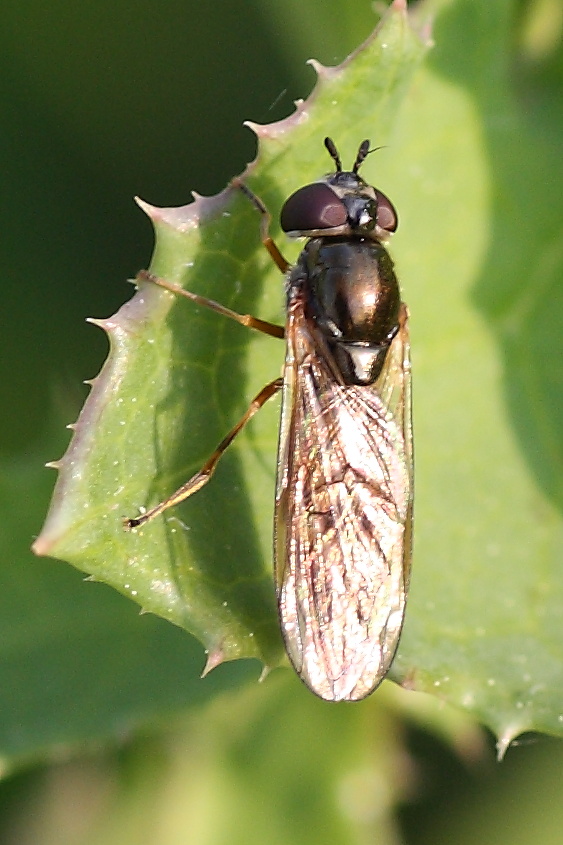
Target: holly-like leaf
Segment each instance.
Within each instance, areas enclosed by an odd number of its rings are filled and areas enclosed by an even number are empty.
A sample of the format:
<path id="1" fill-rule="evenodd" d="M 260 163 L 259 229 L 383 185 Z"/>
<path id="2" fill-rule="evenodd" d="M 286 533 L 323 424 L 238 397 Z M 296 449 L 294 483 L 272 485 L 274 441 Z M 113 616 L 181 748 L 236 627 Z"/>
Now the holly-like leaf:
<path id="1" fill-rule="evenodd" d="M 516 734 L 531 729 L 561 734 L 563 685 L 563 581 L 560 563 L 563 388 L 557 363 L 561 311 L 561 199 L 560 115 L 545 116 L 538 104 L 531 115 L 515 100 L 508 68 L 508 8 L 489 4 L 442 6 L 433 37 L 437 46 L 424 67 L 419 66 L 427 44 L 414 33 L 400 4 L 395 3 L 375 36 L 339 69 L 321 69 L 314 93 L 286 122 L 258 128 L 259 155 L 244 177 L 274 213 L 273 235 L 279 239 L 276 216 L 287 194 L 330 169 L 321 142 L 326 133 L 335 138 L 344 162 L 351 161 L 363 137 L 389 148 L 369 157 L 362 175 L 389 195 L 399 210 L 400 228 L 390 247 L 411 313 L 415 399 L 416 493 L 413 578 L 405 631 L 392 676 L 467 709 L 497 732 L 501 752 Z M 278 376 L 284 344 L 254 334 L 219 316 L 146 285 L 106 326 L 113 348 L 87 403 L 61 470 L 53 507 L 35 550 L 64 558 L 133 597 L 144 607 L 194 632 L 210 651 L 210 663 L 241 656 L 258 656 L 269 666 L 281 659 L 271 576 L 271 525 L 278 408 L 266 406 L 225 455 L 211 484 L 179 508 L 135 534 L 123 534 L 120 520 L 161 499 L 198 469 L 264 383 Z M 180 209 L 148 209 L 158 235 L 152 271 L 244 313 L 279 322 L 284 319 L 281 278 L 259 245 L 257 213 L 243 197 L 228 192 Z M 299 247 L 278 240 L 291 260 Z"/>
<path id="2" fill-rule="evenodd" d="M 563 574 L 562 561 L 563 383 L 559 362 L 562 314 L 562 166 L 559 146 L 562 112 L 522 96 L 514 69 L 522 58 L 509 53 L 507 33 L 512 23 L 507 7 L 459 3 L 443 9 L 433 33 L 437 48 L 431 53 L 395 131 L 402 147 L 387 170 L 401 215 L 401 226 L 393 245 L 411 315 L 414 385 L 415 460 L 415 546 L 412 587 L 402 645 L 394 668 L 397 675 L 472 712 L 497 734 L 501 754 L 513 737 L 529 729 L 561 734 L 563 726 Z"/>
<path id="3" fill-rule="evenodd" d="M 196 635 L 208 650 L 208 668 L 237 657 L 260 657 L 269 667 L 279 662 L 282 652 L 276 617 L 271 567 L 271 530 L 278 409 L 263 410 L 260 420 L 241 435 L 223 459 L 211 484 L 174 512 L 128 534 L 123 529 L 123 519 L 162 499 L 196 471 L 239 417 L 262 384 L 278 376 L 284 344 L 257 336 L 236 324 L 143 282 L 137 294 L 111 319 L 96 321 L 108 334 L 111 352 L 80 415 L 69 450 L 58 464 L 60 472 L 50 512 L 34 551 L 64 559 L 133 598 L 143 609 L 158 614 Z M 386 141 L 411 79 L 425 51 L 425 43 L 412 28 L 402 3 L 396 3 L 373 36 L 343 66 L 328 69 L 314 63 L 318 78 L 314 92 L 287 120 L 268 126 L 253 126 L 259 140 L 258 156 L 243 177 L 275 213 L 289 193 L 332 167 L 321 141 L 330 129 L 345 160 L 353 161 L 359 141 L 377 131 L 377 144 Z M 155 224 L 156 244 L 151 271 L 236 310 L 283 322 L 283 280 L 260 244 L 258 213 L 240 192 L 228 189 L 214 198 L 200 198 L 182 208 L 159 209 L 140 203 Z"/>

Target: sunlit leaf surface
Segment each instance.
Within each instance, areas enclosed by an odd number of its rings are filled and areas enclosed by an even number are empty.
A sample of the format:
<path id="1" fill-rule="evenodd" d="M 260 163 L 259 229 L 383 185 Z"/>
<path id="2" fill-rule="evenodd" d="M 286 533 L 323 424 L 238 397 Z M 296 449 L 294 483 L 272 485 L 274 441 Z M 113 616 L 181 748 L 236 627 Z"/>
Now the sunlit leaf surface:
<path id="1" fill-rule="evenodd" d="M 433 35 L 437 48 L 420 67 L 426 45 L 395 7 L 379 32 L 344 68 L 321 72 L 315 93 L 288 121 L 259 130 L 260 152 L 247 180 L 276 216 L 287 194 L 330 169 L 321 140 L 330 133 L 349 162 L 363 137 L 387 148 L 371 156 L 362 175 L 389 195 L 399 210 L 400 228 L 390 247 L 411 313 L 415 399 L 416 493 L 413 581 L 403 640 L 392 676 L 467 709 L 496 731 L 501 747 L 527 728 L 560 734 L 563 721 L 563 603 L 561 545 L 563 379 L 558 361 L 562 307 L 561 162 L 557 132 L 523 110 L 510 91 L 502 15 L 490 7 L 485 25 L 471 8 L 452 5 L 439 15 Z M 274 666 L 281 657 L 271 578 L 271 527 L 278 407 L 265 408 L 224 458 L 211 485 L 174 512 L 132 534 L 123 533 L 120 519 L 156 502 L 196 471 L 263 384 L 278 375 L 284 346 L 146 285 L 104 326 L 110 335 L 111 354 L 91 393 L 62 466 L 51 511 L 36 550 L 65 559 L 198 636 L 208 650 L 211 662 L 253 655 Z M 149 209 L 158 237 L 151 270 L 229 306 L 274 321 L 284 320 L 282 282 L 259 244 L 257 214 L 242 198 L 228 194 L 179 209 Z M 276 223 L 272 229 L 289 259 L 298 247 L 280 240 Z"/>

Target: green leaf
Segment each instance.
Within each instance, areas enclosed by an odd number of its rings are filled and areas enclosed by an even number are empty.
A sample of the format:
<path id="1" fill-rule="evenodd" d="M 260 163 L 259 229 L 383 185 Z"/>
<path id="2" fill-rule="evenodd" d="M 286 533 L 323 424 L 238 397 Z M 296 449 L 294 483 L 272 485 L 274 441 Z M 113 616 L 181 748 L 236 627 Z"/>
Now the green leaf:
<path id="1" fill-rule="evenodd" d="M 326 133 L 334 137 L 347 162 L 364 136 L 389 147 L 368 160 L 363 176 L 389 194 L 399 211 L 400 226 L 391 246 L 411 316 L 415 397 L 416 493 L 413 577 L 404 635 L 392 676 L 468 710 L 496 732 L 501 753 L 514 736 L 529 729 L 561 734 L 563 689 L 562 456 L 563 381 L 558 360 L 562 306 L 561 109 L 537 100 L 519 101 L 509 48 L 510 4 L 441 3 L 433 36 L 436 46 L 424 67 L 418 67 L 424 48 L 396 4 L 376 37 L 339 71 L 323 72 L 313 96 L 286 122 L 258 130 L 261 152 L 246 178 L 276 216 L 286 195 L 329 168 L 320 142 Z M 119 519 L 159 500 L 198 469 L 264 383 L 278 375 L 283 352 L 279 344 L 146 286 L 107 324 L 113 351 L 86 405 L 60 475 L 52 510 L 35 550 L 64 558 L 136 599 L 140 604 L 197 634 L 211 654 L 211 661 L 255 655 L 271 666 L 281 658 L 271 583 L 271 530 L 277 407 L 266 407 L 229 450 L 210 485 L 177 510 L 134 535 L 122 533 Z M 150 210 L 158 235 L 152 271 L 235 309 L 275 321 L 283 320 L 282 283 L 258 242 L 256 212 L 241 198 L 227 194 L 181 209 Z M 291 260 L 297 252 L 284 244 L 275 224 L 272 231 Z M 194 214 L 206 219 L 196 227 Z"/>
<path id="2" fill-rule="evenodd" d="M 391 194 L 402 212 L 401 229 L 393 245 L 412 319 L 416 457 L 415 549 L 412 588 L 402 646 L 394 668 L 398 677 L 409 677 L 416 688 L 432 692 L 472 712 L 496 732 L 501 753 L 513 737 L 529 729 L 561 734 L 563 725 L 563 577 L 562 560 L 563 382 L 558 356 L 561 343 L 563 249 L 560 141 L 561 119 L 516 98 L 507 45 L 509 7 L 460 3 L 448 6 L 438 20 L 433 38 L 442 48 L 432 53 L 396 130 L 402 144 L 387 172 L 394 187 Z M 473 44 L 472 50 L 460 50 L 460 44 Z"/>
<path id="3" fill-rule="evenodd" d="M 103 584 L 84 584 L 82 575 L 67 566 L 21 554 L 41 517 L 39 496 L 45 502 L 50 478 L 42 468 L 40 456 L 34 452 L 22 460 L 3 463 L 0 478 L 0 507 L 3 517 L 0 539 L 0 618 L 2 627 L 0 641 L 0 713 L 0 757 L 4 775 L 13 763 L 31 762 L 55 747 L 60 750 L 79 743 L 106 740 L 109 735 L 122 737 L 150 720 L 162 719 L 187 704 L 199 706 L 220 689 L 233 688 L 257 674 L 254 662 L 231 664 L 211 676 L 204 684 L 200 681 L 201 647 L 191 636 L 155 617 L 140 616 L 137 607 Z"/>
<path id="4" fill-rule="evenodd" d="M 275 609 L 271 569 L 272 496 L 277 434 L 276 408 L 266 409 L 223 458 L 212 483 L 173 514 L 130 534 L 123 531 L 122 518 L 160 500 L 195 472 L 244 411 L 252 394 L 279 373 L 284 345 L 265 338 L 145 283 L 134 298 L 109 320 L 97 321 L 110 338 L 110 355 L 81 414 L 69 450 L 60 463 L 60 475 L 47 521 L 34 551 L 62 558 L 133 598 L 144 608 L 185 628 L 200 639 L 208 651 L 208 668 L 237 657 L 260 657 L 268 667 L 279 663 L 282 653 Z M 271 209 L 279 209 L 286 195 L 331 166 L 321 142 L 329 125 L 346 160 L 353 160 L 359 143 L 376 125 L 378 143 L 385 141 L 409 83 L 426 47 L 412 29 L 401 3 L 396 5 L 375 35 L 341 68 L 316 67 L 319 80 L 308 102 L 298 104 L 295 114 L 281 123 L 255 129 L 261 141 L 257 160 L 244 176 Z M 179 209 L 158 209 L 142 204 L 155 224 L 157 241 L 151 269 L 157 274 L 240 311 L 256 313 L 266 319 L 283 320 L 283 280 L 259 242 L 259 216 L 245 197 L 230 190 Z"/>

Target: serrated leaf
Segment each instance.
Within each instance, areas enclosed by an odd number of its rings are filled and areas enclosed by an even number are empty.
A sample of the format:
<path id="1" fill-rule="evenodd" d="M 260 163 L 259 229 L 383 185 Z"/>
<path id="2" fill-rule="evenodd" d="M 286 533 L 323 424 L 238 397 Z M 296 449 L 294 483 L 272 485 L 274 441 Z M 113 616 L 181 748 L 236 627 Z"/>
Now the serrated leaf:
<path id="1" fill-rule="evenodd" d="M 286 122 L 257 129 L 261 142 L 258 160 L 245 175 L 275 215 L 288 194 L 328 169 L 320 141 L 329 132 L 348 161 L 364 136 L 390 148 L 368 160 L 364 176 L 391 196 L 399 211 L 400 228 L 391 246 L 411 314 L 415 384 L 416 514 L 413 580 L 402 644 L 394 669 L 395 676 L 469 710 L 497 732 L 501 749 L 523 729 L 561 733 L 563 684 L 563 588 L 560 563 L 563 388 L 554 351 L 559 348 L 561 249 L 559 126 L 539 121 L 539 132 L 513 99 L 507 68 L 508 6 L 449 4 L 442 9 L 434 37 L 438 48 L 408 88 L 424 49 L 396 3 L 376 38 L 338 71 L 322 71 L 314 95 Z M 120 534 L 119 518 L 162 498 L 199 467 L 263 384 L 278 375 L 283 351 L 274 342 L 161 292 L 145 288 L 118 314 L 110 331 L 114 350 L 81 418 L 79 429 L 64 463 L 53 506 L 38 548 L 96 574 L 156 612 L 196 633 L 217 660 L 255 654 L 271 665 L 280 658 L 271 582 L 271 520 L 277 407 L 265 408 L 224 458 L 213 482 L 168 518 L 148 526 L 136 537 Z M 152 270 L 231 307 L 277 322 L 283 318 L 282 285 L 258 244 L 256 214 L 241 198 L 228 195 L 179 210 L 151 210 L 158 235 Z M 192 211 L 209 218 L 196 228 Z"/>
<path id="2" fill-rule="evenodd" d="M 406 105 L 396 132 L 402 146 L 391 166 L 392 196 L 402 211 L 401 228 L 393 245 L 412 319 L 416 455 L 415 547 L 411 601 L 395 671 L 421 688 L 471 711 L 497 733 L 500 753 L 523 730 L 541 730 L 560 735 L 563 725 L 563 593 L 561 504 L 563 387 L 558 360 L 562 306 L 561 158 L 554 124 L 552 137 L 526 103 L 516 101 L 507 53 L 508 7 L 475 6 L 475 11 L 462 3 L 447 7 L 434 31 L 437 48 L 417 80 L 417 96 Z M 474 46 L 466 53 L 458 47 L 466 42 Z"/>
<path id="3" fill-rule="evenodd" d="M 56 748 L 59 754 L 82 743 L 106 742 L 109 736 L 120 741 L 150 721 L 166 718 L 187 704 L 198 707 L 227 687 L 235 688 L 250 677 L 257 677 L 257 665 L 251 660 L 229 665 L 203 683 L 198 678 L 202 649 L 192 637 L 154 617 L 139 616 L 137 607 L 103 584 L 85 584 L 80 573 L 70 567 L 22 554 L 48 500 L 49 474 L 41 468 L 40 455 L 34 452 L 19 460 L 3 461 L 0 477 L 0 508 L 4 516 L 0 538 L 0 679 L 0 759 L 4 775 L 15 765 L 34 761 Z"/>
<path id="4" fill-rule="evenodd" d="M 53 506 L 34 551 L 65 559 L 135 599 L 142 607 L 186 628 L 200 639 L 209 652 L 208 667 L 227 659 L 259 656 L 268 666 L 278 662 L 282 653 L 275 612 L 271 567 L 271 510 L 277 427 L 272 411 L 264 411 L 261 420 L 241 436 L 223 459 L 212 484 L 166 519 L 157 520 L 134 533 L 123 532 L 122 519 L 161 499 L 197 470 L 245 408 L 253 391 L 278 374 L 284 348 L 271 339 L 253 338 L 251 333 L 205 309 L 195 308 L 149 284 L 143 284 L 137 295 L 110 320 L 96 321 L 109 334 L 110 355 L 79 418 L 71 445 L 62 461 Z M 328 125 L 336 136 L 343 155 L 351 159 L 361 138 L 377 125 L 379 142 L 383 141 L 425 47 L 411 28 L 402 4 L 397 4 L 377 32 L 353 57 L 337 69 L 315 65 L 319 78 L 314 92 L 287 121 L 254 129 L 261 140 L 258 158 L 244 176 L 269 206 L 277 210 L 288 193 L 330 167 L 321 143 Z M 157 242 L 151 269 L 155 273 L 240 311 L 282 320 L 283 281 L 260 245 L 258 214 L 246 199 L 229 189 L 214 198 L 201 198 L 181 209 L 158 209 L 142 204 L 155 224 Z"/>

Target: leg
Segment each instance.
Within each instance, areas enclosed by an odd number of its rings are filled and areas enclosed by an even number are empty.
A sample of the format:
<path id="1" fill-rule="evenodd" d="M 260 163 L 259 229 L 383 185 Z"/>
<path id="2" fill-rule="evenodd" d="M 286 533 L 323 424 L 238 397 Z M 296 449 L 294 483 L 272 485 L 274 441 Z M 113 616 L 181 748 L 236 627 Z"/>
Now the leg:
<path id="1" fill-rule="evenodd" d="M 241 190 L 255 206 L 261 215 L 261 225 L 260 229 L 262 242 L 279 269 L 284 273 L 289 269 L 290 265 L 281 253 L 269 233 L 269 226 L 271 221 L 271 217 L 266 207 L 260 198 L 252 192 L 239 177 L 232 179 L 230 185 Z"/>
<path id="2" fill-rule="evenodd" d="M 160 277 L 154 275 L 148 271 L 142 270 L 137 274 L 136 281 L 147 281 L 157 285 L 171 292 L 182 296 L 198 304 L 209 308 L 246 326 L 257 330 L 274 337 L 281 338 L 285 337 L 284 327 L 261 320 L 250 315 L 242 315 L 210 299 L 206 298 L 184 289 L 181 286 Z"/>
<path id="3" fill-rule="evenodd" d="M 283 378 L 278 378 L 265 386 L 253 400 L 244 415 L 234 427 L 221 442 L 200 470 L 187 482 L 168 498 L 153 508 L 135 518 L 124 519 L 124 526 L 126 530 L 130 530 L 143 524 L 173 506 L 178 504 L 196 492 L 207 483 L 213 473 L 220 458 L 237 435 L 256 412 L 264 405 L 266 401 L 277 393 L 283 385 Z"/>

